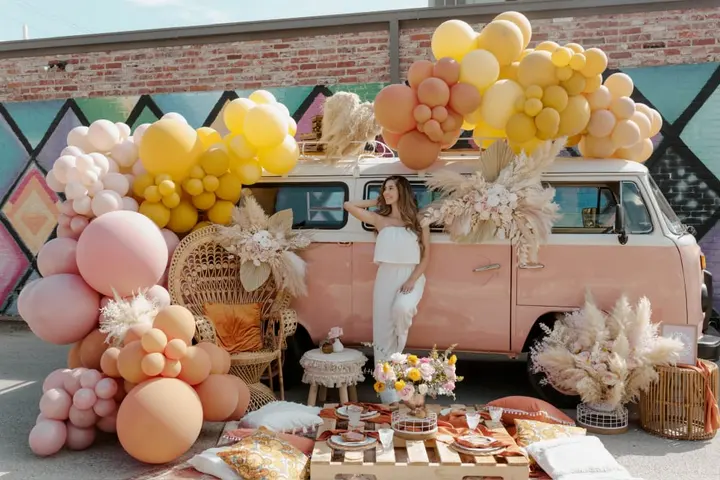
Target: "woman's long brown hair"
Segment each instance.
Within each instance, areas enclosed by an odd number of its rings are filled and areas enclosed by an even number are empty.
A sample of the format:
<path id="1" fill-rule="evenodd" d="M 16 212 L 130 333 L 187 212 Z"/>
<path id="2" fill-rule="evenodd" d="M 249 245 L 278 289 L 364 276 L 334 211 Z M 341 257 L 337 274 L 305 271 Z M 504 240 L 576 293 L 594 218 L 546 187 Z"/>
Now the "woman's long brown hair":
<path id="1" fill-rule="evenodd" d="M 404 176 L 394 175 L 386 178 L 381 186 L 376 213 L 382 216 L 389 216 L 392 211 L 392 207 L 386 203 L 383 195 L 385 187 L 389 181 L 393 181 L 398 191 L 398 200 L 396 206 L 405 227 L 416 234 L 420 248 L 421 257 L 424 251 L 422 228 L 418 219 L 419 209 L 417 202 L 410 183 Z"/>

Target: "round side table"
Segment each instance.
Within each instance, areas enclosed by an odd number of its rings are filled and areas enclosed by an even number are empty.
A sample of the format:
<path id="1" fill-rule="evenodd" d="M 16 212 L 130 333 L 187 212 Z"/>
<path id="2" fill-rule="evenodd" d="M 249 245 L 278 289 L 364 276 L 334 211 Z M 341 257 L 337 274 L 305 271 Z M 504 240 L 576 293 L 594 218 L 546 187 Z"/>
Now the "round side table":
<path id="1" fill-rule="evenodd" d="M 325 354 L 319 348 L 306 352 L 300 360 L 300 364 L 304 369 L 303 382 L 311 385 L 308 397 L 308 406 L 314 406 L 319 395 L 321 403 L 325 401 L 328 388 L 338 388 L 341 404 L 350 401 L 357 401 L 357 395 L 356 386 L 358 382 L 364 381 L 363 367 L 367 361 L 365 355 L 357 350 L 345 348 L 342 352 Z"/>

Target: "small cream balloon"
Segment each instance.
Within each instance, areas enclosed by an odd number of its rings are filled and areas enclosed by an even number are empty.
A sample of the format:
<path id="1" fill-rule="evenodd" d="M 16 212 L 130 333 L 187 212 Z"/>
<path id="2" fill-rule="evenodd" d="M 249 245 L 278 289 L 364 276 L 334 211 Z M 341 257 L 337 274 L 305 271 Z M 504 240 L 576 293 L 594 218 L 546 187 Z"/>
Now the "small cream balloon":
<path id="1" fill-rule="evenodd" d="M 125 210 L 137 212 L 139 208 L 139 204 L 138 203 L 134 198 L 125 196 L 127 197 L 122 197 L 122 210 Z"/>
<path id="2" fill-rule="evenodd" d="M 92 201 L 92 211 L 97 217 L 110 212 L 121 210 L 123 205 L 122 197 L 118 193 L 111 190 L 104 190 L 95 195 Z"/>
<path id="3" fill-rule="evenodd" d="M 81 150 L 85 153 L 89 153 L 93 148 L 88 139 L 89 127 L 85 126 L 74 127 L 68 134 L 67 139 L 67 145 L 75 147 Z"/>
<path id="4" fill-rule="evenodd" d="M 126 138 L 116 145 L 111 151 L 110 155 L 120 167 L 128 168 L 133 166 L 138 159 L 138 149 L 132 138 Z"/>
<path id="5" fill-rule="evenodd" d="M 104 155 L 100 153 L 92 153 L 88 155 L 92 158 L 94 166 L 99 170 L 100 175 L 104 175 L 104 174 L 108 173 L 110 167 L 109 164 L 109 159 Z"/>
<path id="6" fill-rule="evenodd" d="M 55 162 L 52 169 L 57 180 L 64 184 L 68 183 L 67 174 L 70 169 L 75 167 L 76 163 L 76 157 L 72 155 L 61 155 Z"/>
<path id="7" fill-rule="evenodd" d="M 75 157 L 84 154 L 84 152 L 79 148 L 75 146 L 67 146 L 61 151 L 60 156 L 70 155 L 71 156 Z"/>
<path id="8" fill-rule="evenodd" d="M 131 135 L 131 131 L 130 127 L 126 124 L 121 122 L 116 122 L 115 125 L 117 127 L 120 134 L 120 139 L 121 141 L 126 139 L 130 137 Z"/>
<path id="9" fill-rule="evenodd" d="M 88 191 L 86 187 L 82 185 L 79 181 L 74 181 L 67 184 L 64 191 L 65 195 L 68 200 L 72 200 L 80 198 L 87 195 Z"/>
<path id="10" fill-rule="evenodd" d="M 88 216 L 92 214 L 91 201 L 92 201 L 89 196 L 85 195 L 76 199 L 72 201 L 72 207 L 75 213 L 81 215 Z"/>
<path id="11" fill-rule="evenodd" d="M 186 118 L 182 115 L 176 112 L 171 112 L 164 114 L 161 119 L 171 119 L 183 122 L 184 123 L 188 124 Z"/>
<path id="12" fill-rule="evenodd" d="M 126 195 L 129 191 L 130 185 L 127 178 L 123 174 L 117 173 L 109 173 L 103 177 L 102 181 L 104 185 L 106 190 L 111 190 L 119 194 L 121 197 Z"/>
<path id="13" fill-rule="evenodd" d="M 144 134 L 151 125 L 150 123 L 146 123 L 138 126 L 135 130 L 132 137 L 135 144 L 135 145 L 139 147 L 141 143 Z"/>
<path id="14" fill-rule="evenodd" d="M 45 178 L 46 183 L 51 190 L 57 193 L 64 192 L 65 185 L 56 178 L 54 170 L 51 169 L 47 174 Z"/>
<path id="15" fill-rule="evenodd" d="M 120 141 L 120 132 L 117 126 L 112 121 L 102 119 L 101 120 L 97 120 L 90 125 L 87 137 L 89 142 L 93 147 L 95 151 L 105 153 L 111 151 L 114 146 Z"/>

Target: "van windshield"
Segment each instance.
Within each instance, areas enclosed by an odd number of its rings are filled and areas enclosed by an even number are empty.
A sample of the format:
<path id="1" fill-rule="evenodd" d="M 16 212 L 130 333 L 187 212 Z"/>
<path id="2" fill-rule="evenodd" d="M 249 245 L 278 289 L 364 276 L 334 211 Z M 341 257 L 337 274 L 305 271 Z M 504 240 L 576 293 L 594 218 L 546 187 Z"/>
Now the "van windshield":
<path id="1" fill-rule="evenodd" d="M 660 208 L 661 213 L 664 217 L 670 231 L 674 234 L 679 235 L 683 235 L 687 233 L 687 228 L 681 221 L 677 215 L 673 210 L 669 203 L 654 180 L 651 176 L 648 176 L 649 181 L 652 193 L 655 197 Z"/>

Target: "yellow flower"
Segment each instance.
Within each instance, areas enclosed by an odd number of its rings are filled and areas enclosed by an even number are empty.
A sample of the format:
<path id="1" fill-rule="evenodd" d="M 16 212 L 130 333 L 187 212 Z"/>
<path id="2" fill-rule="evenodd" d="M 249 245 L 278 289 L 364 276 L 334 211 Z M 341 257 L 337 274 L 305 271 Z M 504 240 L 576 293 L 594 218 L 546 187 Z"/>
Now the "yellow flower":
<path id="1" fill-rule="evenodd" d="M 396 391 L 401 391 L 406 385 L 404 381 L 402 380 L 398 380 L 397 382 L 396 380 L 394 387 Z"/>
<path id="2" fill-rule="evenodd" d="M 417 364 L 419 360 L 417 356 L 415 355 L 409 355 L 407 358 L 408 363 L 412 365 L 417 365 Z"/>
<path id="3" fill-rule="evenodd" d="M 374 384 L 374 388 L 375 392 L 380 393 L 384 391 L 386 386 L 385 383 L 381 382 L 377 382 Z"/>
<path id="4" fill-rule="evenodd" d="M 422 377 L 420 372 L 417 368 L 413 368 L 408 371 L 408 378 L 413 381 L 415 382 L 419 381 Z"/>
<path id="5" fill-rule="evenodd" d="M 386 374 L 390 373 L 392 370 L 392 369 L 389 363 L 387 363 L 387 362 L 383 364 L 383 372 Z"/>
<path id="6" fill-rule="evenodd" d="M 448 364 L 451 365 L 455 365 L 457 361 L 457 359 L 456 355 L 451 355 L 448 360 Z"/>

